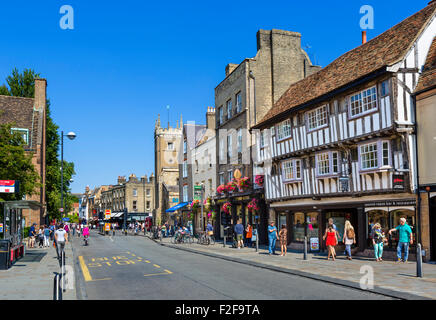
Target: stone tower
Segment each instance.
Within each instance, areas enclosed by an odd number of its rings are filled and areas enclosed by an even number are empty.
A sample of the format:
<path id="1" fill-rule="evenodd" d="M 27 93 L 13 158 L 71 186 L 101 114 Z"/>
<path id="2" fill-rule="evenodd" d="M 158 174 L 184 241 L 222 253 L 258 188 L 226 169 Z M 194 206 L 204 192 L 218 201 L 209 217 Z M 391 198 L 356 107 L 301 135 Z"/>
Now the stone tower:
<path id="1" fill-rule="evenodd" d="M 171 222 L 168 215 L 165 210 L 179 203 L 178 179 L 179 179 L 178 158 L 182 140 L 182 132 L 183 124 L 182 115 L 176 127 L 169 126 L 166 128 L 161 127 L 160 114 L 155 124 L 154 136 L 155 156 L 155 189 L 155 209 L 153 215 L 153 222 L 155 225 L 167 221 Z"/>

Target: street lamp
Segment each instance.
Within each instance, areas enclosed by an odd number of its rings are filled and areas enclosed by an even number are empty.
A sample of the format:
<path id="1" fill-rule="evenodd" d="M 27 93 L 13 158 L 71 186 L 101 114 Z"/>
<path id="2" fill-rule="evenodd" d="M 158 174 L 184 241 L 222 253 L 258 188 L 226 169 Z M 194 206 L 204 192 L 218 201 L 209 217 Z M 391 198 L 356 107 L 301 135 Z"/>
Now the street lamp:
<path id="1" fill-rule="evenodd" d="M 75 133 L 70 131 L 65 136 L 62 130 L 61 132 L 61 200 L 62 216 L 64 216 L 64 212 L 63 195 L 63 137 L 66 136 L 71 140 L 73 140 L 76 138 L 76 134 Z"/>

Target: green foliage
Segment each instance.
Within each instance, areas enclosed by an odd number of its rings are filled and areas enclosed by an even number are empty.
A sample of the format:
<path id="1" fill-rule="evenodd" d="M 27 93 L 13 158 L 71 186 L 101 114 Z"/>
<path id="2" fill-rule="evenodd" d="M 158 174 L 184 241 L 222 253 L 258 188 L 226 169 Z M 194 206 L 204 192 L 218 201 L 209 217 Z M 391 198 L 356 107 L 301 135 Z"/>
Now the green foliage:
<path id="1" fill-rule="evenodd" d="M 6 124 L 4 125 L 0 125 L 0 178 L 6 180 L 18 180 L 20 183 L 19 192 L 14 194 L 0 194 L 0 199 L 5 201 L 12 200 L 21 200 L 24 195 L 32 195 L 37 193 L 37 188 L 41 186 L 39 183 L 39 176 L 32 163 L 32 153 L 25 153 L 23 146 L 25 143 L 20 134 L 11 132 L 11 128 L 13 124 Z"/>
<path id="2" fill-rule="evenodd" d="M 11 75 L 6 78 L 6 80 L 9 86 L 9 91 L 12 96 L 34 98 L 34 92 L 35 78 L 38 78 L 40 74 L 35 72 L 31 69 L 23 69 L 23 73 L 19 73 L 17 69 L 14 68 Z"/>
<path id="3" fill-rule="evenodd" d="M 9 96 L 11 95 L 8 88 L 4 85 L 0 86 L 0 95 L 4 95 Z"/>

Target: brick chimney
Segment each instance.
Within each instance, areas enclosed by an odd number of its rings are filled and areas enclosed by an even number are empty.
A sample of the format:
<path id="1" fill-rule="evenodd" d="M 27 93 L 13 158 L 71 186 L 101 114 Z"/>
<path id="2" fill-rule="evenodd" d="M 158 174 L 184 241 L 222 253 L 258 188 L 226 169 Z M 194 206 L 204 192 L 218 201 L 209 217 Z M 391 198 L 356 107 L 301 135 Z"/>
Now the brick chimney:
<path id="1" fill-rule="evenodd" d="M 362 32 L 362 44 L 365 44 L 367 41 L 367 35 L 365 30 L 363 31 Z"/>
<path id="2" fill-rule="evenodd" d="M 216 126 L 215 117 L 215 108 L 213 107 L 207 107 L 206 120 L 206 128 L 211 130 L 215 130 L 215 124 Z"/>
<path id="3" fill-rule="evenodd" d="M 34 92 L 35 106 L 34 106 L 36 110 L 41 111 L 41 110 L 45 110 L 46 98 L 46 85 L 47 87 L 46 79 L 35 79 L 35 88 Z"/>
<path id="4" fill-rule="evenodd" d="M 124 176 L 118 176 L 117 182 L 119 185 L 125 183 L 126 181 L 126 177 Z"/>

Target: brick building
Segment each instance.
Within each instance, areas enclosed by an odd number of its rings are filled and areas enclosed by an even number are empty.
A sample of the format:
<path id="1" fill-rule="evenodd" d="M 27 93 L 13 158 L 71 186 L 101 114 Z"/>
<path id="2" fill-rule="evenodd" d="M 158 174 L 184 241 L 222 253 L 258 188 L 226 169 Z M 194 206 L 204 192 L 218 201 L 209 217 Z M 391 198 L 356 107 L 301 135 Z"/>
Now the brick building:
<path id="1" fill-rule="evenodd" d="M 45 197 L 46 163 L 45 153 L 46 147 L 46 79 L 35 79 L 35 89 L 34 98 L 26 98 L 0 95 L 0 124 L 14 123 L 12 130 L 19 132 L 23 136 L 25 143 L 24 148 L 27 153 L 33 153 L 32 162 L 40 178 L 41 187 L 36 190 L 37 194 L 30 196 L 26 196 L 25 200 L 31 200 L 39 202 L 43 208 L 34 210 L 28 209 L 23 209 L 23 216 L 25 220 L 25 225 L 29 226 L 33 223 L 42 224 L 46 223 L 46 201 Z M 0 177 L 3 179 L 8 179 L 8 177 Z"/>

